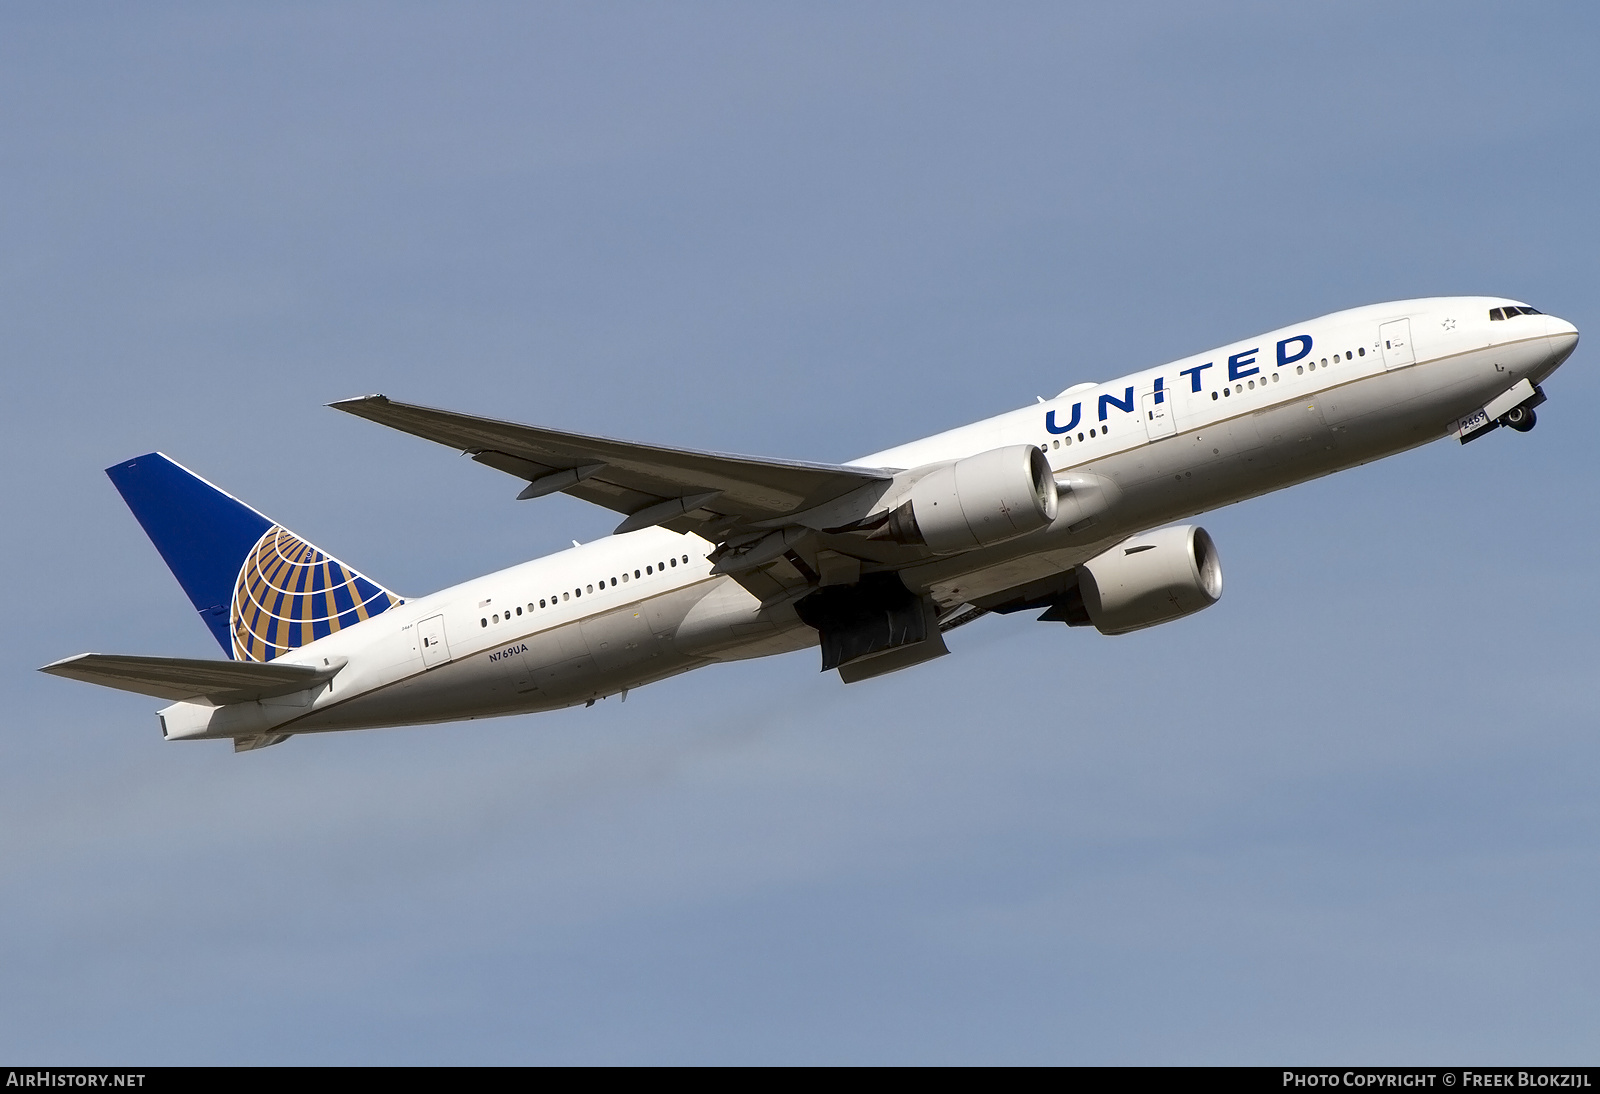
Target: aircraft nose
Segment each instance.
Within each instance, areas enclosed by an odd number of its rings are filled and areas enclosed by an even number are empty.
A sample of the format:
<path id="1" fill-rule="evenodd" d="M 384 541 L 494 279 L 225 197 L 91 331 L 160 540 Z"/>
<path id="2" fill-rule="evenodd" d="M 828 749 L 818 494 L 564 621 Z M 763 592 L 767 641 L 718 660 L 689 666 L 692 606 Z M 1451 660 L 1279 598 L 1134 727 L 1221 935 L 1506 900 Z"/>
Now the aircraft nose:
<path id="1" fill-rule="evenodd" d="M 1565 359 L 1577 345 L 1580 333 L 1574 324 L 1553 315 L 1546 315 L 1547 338 L 1559 361 Z"/>

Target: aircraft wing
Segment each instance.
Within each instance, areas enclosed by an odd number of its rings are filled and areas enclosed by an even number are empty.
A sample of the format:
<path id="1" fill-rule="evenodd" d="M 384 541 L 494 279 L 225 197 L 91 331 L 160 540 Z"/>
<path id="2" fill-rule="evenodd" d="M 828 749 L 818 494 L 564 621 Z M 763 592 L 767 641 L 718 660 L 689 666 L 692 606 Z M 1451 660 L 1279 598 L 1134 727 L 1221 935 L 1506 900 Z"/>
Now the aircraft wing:
<path id="1" fill-rule="evenodd" d="M 626 515 L 618 533 L 659 524 L 677 532 L 693 532 L 713 541 L 784 525 L 784 518 L 835 499 L 865 485 L 892 479 L 892 471 L 780 460 L 662 447 L 518 424 L 392 401 L 381 394 L 329 403 L 334 408 L 460 450 L 481 463 L 529 481 L 519 498 L 530 498 L 560 491 Z"/>
<path id="2" fill-rule="evenodd" d="M 343 665 L 344 660 L 329 668 L 284 664 L 85 653 L 41 667 L 41 672 L 175 701 L 202 699 L 218 705 L 284 695 L 304 690 L 332 678 Z"/>

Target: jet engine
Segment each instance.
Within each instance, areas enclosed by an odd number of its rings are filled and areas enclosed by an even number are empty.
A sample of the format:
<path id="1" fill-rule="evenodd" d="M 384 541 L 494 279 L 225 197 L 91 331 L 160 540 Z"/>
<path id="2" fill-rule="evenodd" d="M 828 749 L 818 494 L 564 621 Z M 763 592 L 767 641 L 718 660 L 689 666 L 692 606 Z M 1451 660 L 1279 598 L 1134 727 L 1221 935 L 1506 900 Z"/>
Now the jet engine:
<path id="1" fill-rule="evenodd" d="M 914 482 L 908 499 L 891 513 L 879 535 L 903 544 L 925 545 L 936 553 L 953 553 L 999 543 L 1049 526 L 1057 515 L 1057 489 L 1046 457 L 1033 445 L 1018 445 L 988 451 L 938 467 Z"/>
<path id="2" fill-rule="evenodd" d="M 1072 625 L 1093 625 L 1104 635 L 1119 635 L 1177 619 L 1211 606 L 1220 599 L 1223 585 L 1220 560 L 1210 535 L 1198 526 L 1177 526 L 1135 536 L 1077 567 L 1078 586 L 1041 618 L 1061 620 Z"/>

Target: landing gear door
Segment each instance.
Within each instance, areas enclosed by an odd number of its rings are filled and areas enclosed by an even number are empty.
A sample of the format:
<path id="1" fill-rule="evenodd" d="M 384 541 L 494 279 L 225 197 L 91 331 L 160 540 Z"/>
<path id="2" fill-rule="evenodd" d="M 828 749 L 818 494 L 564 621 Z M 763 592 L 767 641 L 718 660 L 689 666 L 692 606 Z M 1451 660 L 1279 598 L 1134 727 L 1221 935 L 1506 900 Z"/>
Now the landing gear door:
<path id="1" fill-rule="evenodd" d="M 450 652 L 446 641 L 443 615 L 437 615 L 417 623 L 418 640 L 425 666 L 430 667 L 448 662 L 450 658 Z"/>
<path id="2" fill-rule="evenodd" d="M 1174 426 L 1170 393 L 1159 383 L 1154 389 L 1143 394 L 1141 406 L 1142 417 L 1148 438 L 1152 441 L 1174 435 Z"/>
<path id="3" fill-rule="evenodd" d="M 1415 360 L 1410 334 L 1409 319 L 1401 319 L 1382 324 L 1380 328 L 1380 340 L 1386 369 L 1390 370 L 1413 364 Z"/>

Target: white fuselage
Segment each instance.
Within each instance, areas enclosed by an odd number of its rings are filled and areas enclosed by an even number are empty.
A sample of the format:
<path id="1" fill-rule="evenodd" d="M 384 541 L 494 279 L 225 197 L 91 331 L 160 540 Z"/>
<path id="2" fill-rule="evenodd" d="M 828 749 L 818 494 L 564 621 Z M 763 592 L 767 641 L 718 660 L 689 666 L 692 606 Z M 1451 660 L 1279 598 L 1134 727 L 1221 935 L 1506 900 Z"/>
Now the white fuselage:
<path id="1" fill-rule="evenodd" d="M 908 587 L 950 607 L 1070 569 L 1134 533 L 1445 437 L 1455 423 L 1524 378 L 1538 384 L 1572 352 L 1578 337 L 1573 325 L 1544 314 L 1491 322 L 1489 309 L 1515 302 L 1482 296 L 1396 301 L 1339 312 L 1104 383 L 1079 385 L 1051 400 L 855 460 L 873 468 L 911 468 L 1016 444 L 1040 445 L 1060 482 L 1087 475 L 1116 498 L 1095 520 L 1066 505 L 1052 526 L 993 547 L 939 558 L 900 571 Z M 712 574 L 705 539 L 652 528 L 577 546 L 416 599 L 282 656 L 283 664 L 345 664 L 328 686 L 298 695 L 220 707 L 184 702 L 162 710 L 163 730 L 169 738 L 222 737 L 273 731 L 292 733 L 425 723 L 546 710 L 588 702 L 706 664 L 805 648 L 818 640 L 788 605 L 768 610 L 732 578 Z"/>

